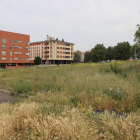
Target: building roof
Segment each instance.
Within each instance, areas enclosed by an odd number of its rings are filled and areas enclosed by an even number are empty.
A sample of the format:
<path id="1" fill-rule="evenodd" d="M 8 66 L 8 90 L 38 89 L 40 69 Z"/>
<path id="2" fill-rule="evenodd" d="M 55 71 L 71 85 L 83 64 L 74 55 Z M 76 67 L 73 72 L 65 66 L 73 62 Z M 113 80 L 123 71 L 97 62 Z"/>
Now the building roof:
<path id="1" fill-rule="evenodd" d="M 67 42 L 60 40 L 45 40 L 43 41 L 31 42 L 29 43 L 31 44 L 42 43 L 56 41 L 54 42 L 59 42 L 71 44 L 76 45 L 73 43 Z"/>
<path id="2" fill-rule="evenodd" d="M 85 52 L 78 51 L 81 53 L 79 54 L 85 54 Z M 77 51 L 74 51 L 75 54 Z"/>

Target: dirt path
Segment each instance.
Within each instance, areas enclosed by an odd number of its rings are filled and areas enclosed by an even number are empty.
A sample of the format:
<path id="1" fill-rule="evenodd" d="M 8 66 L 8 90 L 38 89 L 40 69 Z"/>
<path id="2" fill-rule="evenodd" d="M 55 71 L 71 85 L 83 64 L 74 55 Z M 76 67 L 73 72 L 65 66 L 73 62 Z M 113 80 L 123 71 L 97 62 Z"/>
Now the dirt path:
<path id="1" fill-rule="evenodd" d="M 10 94 L 2 93 L 0 90 L 0 104 L 3 103 L 10 102 L 11 103 L 17 99 L 19 99 L 19 97 L 8 95 Z"/>

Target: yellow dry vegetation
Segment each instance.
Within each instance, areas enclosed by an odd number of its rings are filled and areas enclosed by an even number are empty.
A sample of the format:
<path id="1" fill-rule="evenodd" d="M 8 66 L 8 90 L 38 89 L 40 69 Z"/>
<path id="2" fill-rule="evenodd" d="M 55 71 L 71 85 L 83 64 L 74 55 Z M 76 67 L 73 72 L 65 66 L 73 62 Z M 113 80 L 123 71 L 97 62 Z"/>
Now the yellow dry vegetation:
<path id="1" fill-rule="evenodd" d="M 12 140 L 16 139 L 23 140 L 99 140 L 103 139 L 108 140 L 140 140 L 140 65 L 140 61 L 134 61 L 130 62 L 126 61 L 123 62 L 114 63 L 80 64 L 74 64 L 65 66 L 47 67 L 42 67 L 5 70 L 0 70 L 0 88 L 11 90 L 13 95 L 13 93 L 25 95 L 24 98 L 11 104 L 7 103 L 0 104 L 0 140 Z M 94 112 L 98 110 L 105 112 L 102 115 Z M 118 111 L 111 113 L 108 111 L 112 109 Z M 30 96 L 29 99 L 25 97 Z"/>

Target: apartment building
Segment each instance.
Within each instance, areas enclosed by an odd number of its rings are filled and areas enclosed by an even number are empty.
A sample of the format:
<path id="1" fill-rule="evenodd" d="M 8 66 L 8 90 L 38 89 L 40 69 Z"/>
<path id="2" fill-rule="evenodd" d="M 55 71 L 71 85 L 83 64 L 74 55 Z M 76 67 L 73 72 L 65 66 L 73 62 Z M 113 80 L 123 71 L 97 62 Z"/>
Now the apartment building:
<path id="1" fill-rule="evenodd" d="M 73 57 L 74 43 L 70 43 L 63 40 L 65 39 L 59 40 L 57 39 L 59 38 L 54 39 L 56 38 L 47 35 L 47 37 L 45 41 L 41 41 L 35 42 L 30 43 L 30 59 L 32 63 L 37 55 L 38 56 L 42 59 L 42 64 L 65 64 L 72 63 Z"/>
<path id="2" fill-rule="evenodd" d="M 30 56 L 29 45 L 30 40 L 30 36 L 28 35 L 16 33 L 4 31 L 0 30 L 0 67 L 3 68 L 18 68 L 25 67 L 30 64 L 30 59 L 29 61 Z"/>
<path id="3" fill-rule="evenodd" d="M 85 52 L 83 52 L 79 51 L 80 53 L 81 59 L 81 63 L 84 63 L 84 58 Z M 77 52 L 77 51 L 74 51 L 74 53 Z"/>
<path id="4" fill-rule="evenodd" d="M 84 58 L 85 52 L 80 52 L 81 56 L 81 62 L 84 63 Z"/>

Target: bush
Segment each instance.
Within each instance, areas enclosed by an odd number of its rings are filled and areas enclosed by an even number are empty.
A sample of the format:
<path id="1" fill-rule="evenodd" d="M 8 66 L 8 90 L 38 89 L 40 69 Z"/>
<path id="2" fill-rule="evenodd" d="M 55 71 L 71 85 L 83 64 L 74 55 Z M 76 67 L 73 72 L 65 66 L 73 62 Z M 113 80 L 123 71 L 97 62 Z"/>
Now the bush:
<path id="1" fill-rule="evenodd" d="M 114 65 L 111 64 L 110 66 L 110 70 L 116 74 L 117 74 L 121 73 L 121 69 L 119 68 L 117 62 L 116 64 L 116 61 Z"/>
<path id="2" fill-rule="evenodd" d="M 16 89 L 14 91 L 18 94 L 26 94 L 30 92 L 31 90 L 31 85 L 28 83 L 20 83 L 22 84 L 17 84 L 14 88 Z"/>
<path id="3" fill-rule="evenodd" d="M 112 99 L 117 100 L 122 100 L 122 99 L 124 96 L 126 94 L 121 91 L 120 90 L 118 87 L 115 91 L 114 89 L 110 87 L 109 90 L 108 90 L 102 94 L 105 94 L 111 97 Z"/>

